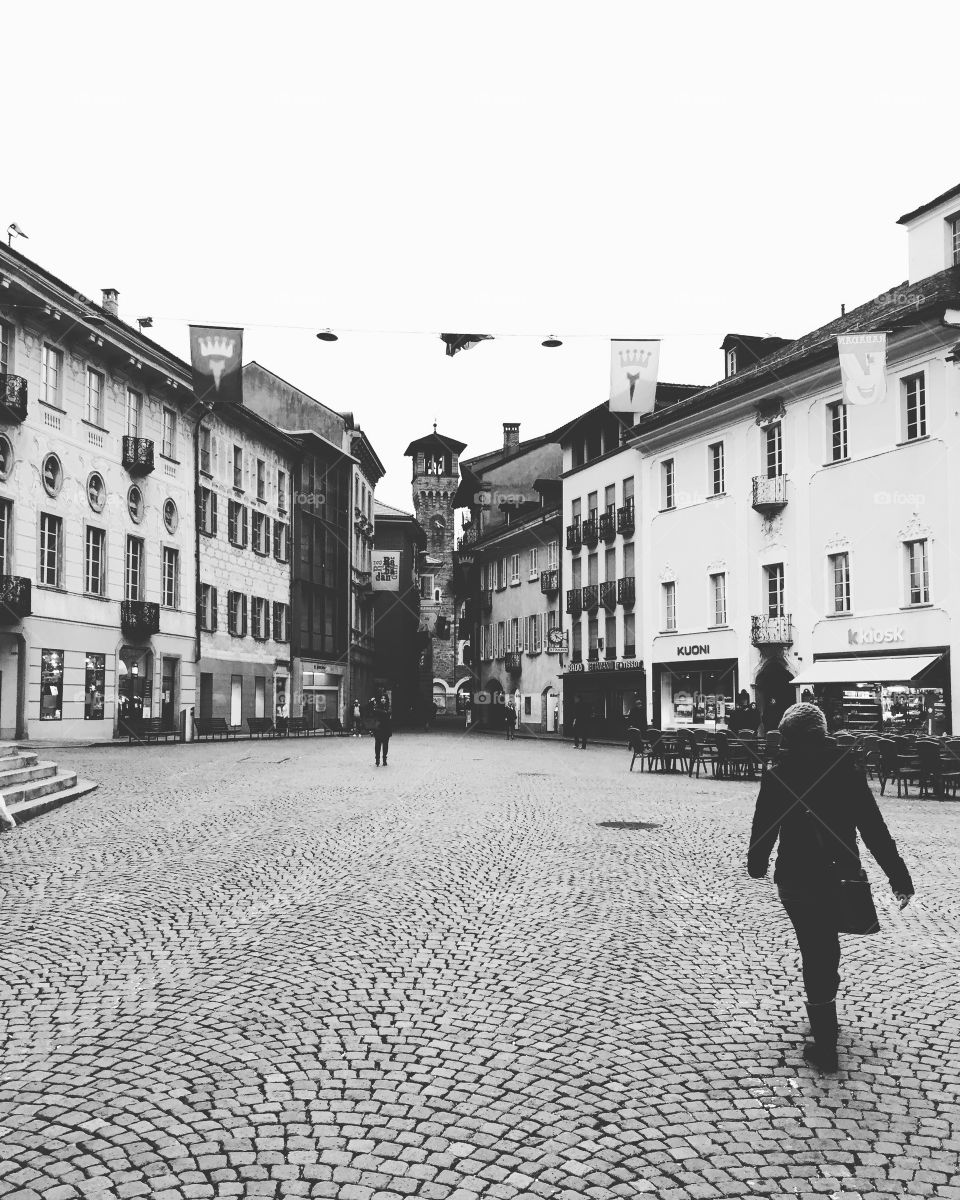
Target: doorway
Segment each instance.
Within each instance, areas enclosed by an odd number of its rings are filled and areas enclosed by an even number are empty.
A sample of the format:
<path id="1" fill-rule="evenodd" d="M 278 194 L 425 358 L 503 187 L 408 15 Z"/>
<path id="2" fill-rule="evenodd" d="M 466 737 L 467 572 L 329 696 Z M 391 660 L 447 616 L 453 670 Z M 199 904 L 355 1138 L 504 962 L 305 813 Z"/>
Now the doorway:
<path id="1" fill-rule="evenodd" d="M 161 722 L 163 730 L 171 730 L 177 728 L 178 718 L 178 701 L 177 688 L 179 659 L 163 657 L 162 662 L 161 691 L 161 707 L 160 714 Z"/>
<path id="2" fill-rule="evenodd" d="M 242 715 L 242 675 L 231 675 L 231 695 L 230 724 L 235 727 L 241 725 Z"/>

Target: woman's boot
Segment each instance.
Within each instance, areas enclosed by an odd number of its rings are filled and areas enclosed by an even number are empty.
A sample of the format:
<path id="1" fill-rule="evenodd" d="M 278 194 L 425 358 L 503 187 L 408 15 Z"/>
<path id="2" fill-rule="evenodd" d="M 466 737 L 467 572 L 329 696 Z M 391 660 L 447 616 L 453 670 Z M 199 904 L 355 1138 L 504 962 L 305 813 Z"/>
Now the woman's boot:
<path id="1" fill-rule="evenodd" d="M 825 1004 L 805 1004 L 814 1041 L 805 1045 L 803 1053 L 804 1059 L 825 1073 L 837 1072 L 838 1062 L 836 1049 L 838 1030 L 835 1000 Z"/>

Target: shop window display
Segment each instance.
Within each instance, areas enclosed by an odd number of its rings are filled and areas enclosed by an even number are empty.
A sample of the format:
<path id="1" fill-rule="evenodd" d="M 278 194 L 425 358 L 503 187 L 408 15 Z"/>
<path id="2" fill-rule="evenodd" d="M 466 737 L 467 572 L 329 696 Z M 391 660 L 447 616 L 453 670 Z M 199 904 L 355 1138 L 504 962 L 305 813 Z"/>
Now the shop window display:
<path id="1" fill-rule="evenodd" d="M 43 649 L 41 656 L 41 681 L 40 720 L 62 720 L 63 676 L 63 650 Z"/>

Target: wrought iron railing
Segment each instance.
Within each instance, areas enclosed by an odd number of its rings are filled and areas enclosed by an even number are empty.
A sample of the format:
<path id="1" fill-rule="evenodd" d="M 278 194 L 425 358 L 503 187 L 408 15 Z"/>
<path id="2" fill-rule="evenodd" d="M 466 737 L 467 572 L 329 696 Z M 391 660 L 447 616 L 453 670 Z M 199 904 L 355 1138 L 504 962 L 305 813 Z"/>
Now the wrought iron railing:
<path id="1" fill-rule="evenodd" d="M 600 539 L 607 542 L 612 541 L 616 535 L 616 530 L 615 513 L 611 511 L 602 513 L 598 519 L 598 530 Z"/>
<path id="2" fill-rule="evenodd" d="M 132 475 L 137 476 L 149 474 L 154 470 L 154 442 L 150 439 L 124 435 L 122 447 L 122 462 L 125 469 Z"/>
<path id="3" fill-rule="evenodd" d="M 26 577 L 7 575 L 0 575 L 0 624 L 15 623 L 31 613 L 31 580 Z"/>
<path id="4" fill-rule="evenodd" d="M 759 511 L 771 511 L 784 507 L 787 502 L 787 476 L 782 474 L 771 477 L 763 476 L 756 476 L 753 480 L 753 491 L 752 506 Z"/>
<path id="5" fill-rule="evenodd" d="M 559 569 L 555 568 L 542 571 L 540 576 L 541 588 L 541 592 L 545 594 L 554 593 L 559 590 Z"/>
<path id="6" fill-rule="evenodd" d="M 580 549 L 582 542 L 581 524 L 578 521 L 566 527 L 566 549 L 575 551 Z"/>
<path id="7" fill-rule="evenodd" d="M 28 396 L 26 379 L 15 375 L 3 374 L 0 377 L 0 420 L 21 423 L 27 418 L 27 402 Z"/>
<path id="8" fill-rule="evenodd" d="M 596 518 L 590 518 L 582 524 L 582 536 L 583 544 L 590 548 L 596 547 L 598 539 L 598 530 Z"/>
<path id="9" fill-rule="evenodd" d="M 791 615 L 781 616 L 754 615 L 751 619 L 751 638 L 753 646 L 772 645 L 791 645 L 793 641 Z"/>
<path id="10" fill-rule="evenodd" d="M 635 577 L 625 577 L 617 580 L 617 593 L 619 603 L 625 607 L 633 606 L 635 599 Z"/>
<path id="11" fill-rule="evenodd" d="M 616 606 L 617 602 L 617 581 L 607 581 L 599 585 L 600 589 L 599 597 L 600 605 L 611 612 Z"/>
<path id="12" fill-rule="evenodd" d="M 566 613 L 574 615 L 579 615 L 582 610 L 582 588 L 568 589 L 566 596 Z"/>
<path id="13" fill-rule="evenodd" d="M 599 589 L 597 584 L 592 585 L 585 585 L 582 589 L 582 606 L 585 611 L 593 611 L 598 607 L 599 601 Z"/>
<path id="14" fill-rule="evenodd" d="M 617 509 L 617 531 L 621 534 L 627 535 L 633 533 L 635 528 L 634 505 L 632 501 Z"/>
<path id="15" fill-rule="evenodd" d="M 160 607 L 158 603 L 135 600 L 121 601 L 121 627 L 123 631 L 131 636 L 142 638 L 148 637 L 159 632 L 160 616 Z"/>

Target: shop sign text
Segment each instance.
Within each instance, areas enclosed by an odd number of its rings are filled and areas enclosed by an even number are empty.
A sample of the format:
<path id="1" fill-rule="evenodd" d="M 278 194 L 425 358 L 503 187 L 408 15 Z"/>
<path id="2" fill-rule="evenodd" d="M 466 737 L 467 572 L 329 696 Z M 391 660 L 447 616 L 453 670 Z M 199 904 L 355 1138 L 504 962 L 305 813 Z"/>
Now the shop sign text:
<path id="1" fill-rule="evenodd" d="M 848 644 L 859 645 L 900 642 L 904 640 L 904 628 L 899 627 L 883 629 L 880 628 L 862 630 L 854 629 L 848 630 Z"/>
<path id="2" fill-rule="evenodd" d="M 710 644 L 692 644 L 684 646 L 677 646 L 677 652 L 678 656 L 709 656 L 710 652 Z"/>

